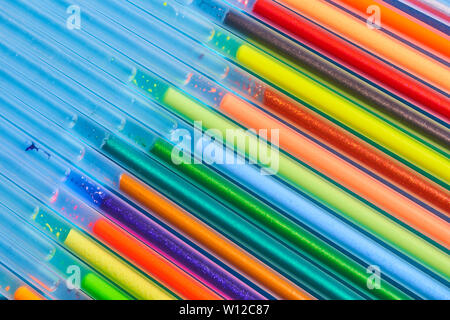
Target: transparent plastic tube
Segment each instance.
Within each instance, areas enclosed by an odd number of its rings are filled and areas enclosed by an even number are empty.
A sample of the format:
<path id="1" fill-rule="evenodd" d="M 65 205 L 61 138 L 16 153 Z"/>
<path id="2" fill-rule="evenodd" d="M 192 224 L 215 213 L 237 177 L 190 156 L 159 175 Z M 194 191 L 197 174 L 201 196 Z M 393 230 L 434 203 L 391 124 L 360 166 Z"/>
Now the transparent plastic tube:
<path id="1" fill-rule="evenodd" d="M 15 300 L 45 300 L 45 298 L 33 288 L 31 287 L 0 263 L 0 293 L 2 299 Z"/>
<path id="2" fill-rule="evenodd" d="M 2 263 L 19 274 L 20 276 L 34 285 L 47 295 L 53 299 L 70 300 L 87 300 L 90 298 L 79 290 L 73 289 L 68 291 L 66 280 L 50 269 L 47 265 L 20 248 L 8 238 L 7 234 L 0 233 L 0 255 Z"/>
<path id="3" fill-rule="evenodd" d="M 185 61 L 201 64 L 208 75 L 212 75 L 219 78 L 224 78 L 229 71 L 230 65 L 227 61 L 216 55 L 205 47 L 199 46 L 193 41 L 169 26 L 163 23 L 154 17 L 149 15 L 144 17 L 135 13 L 141 11 L 136 7 L 130 3 L 114 0 L 108 1 L 84 1 L 80 3 L 83 7 L 85 14 L 104 17 L 108 21 L 109 29 L 117 24 L 126 29 L 147 40 L 176 58 Z M 62 5 L 67 5 L 67 1 L 60 1 Z M 177 66 L 177 62 L 171 64 Z M 114 19 L 119 16 L 119 20 Z"/>
<path id="4" fill-rule="evenodd" d="M 118 128 L 125 130 L 126 123 L 122 116 L 116 110 L 118 105 L 125 110 L 133 113 L 137 117 L 148 123 L 152 123 L 154 127 L 160 130 L 170 130 L 174 124 L 169 119 L 165 119 L 163 114 L 159 113 L 141 98 L 137 95 L 128 90 L 118 87 L 116 79 L 112 79 L 108 77 L 100 77 L 91 73 L 90 77 L 85 76 L 85 69 L 80 67 L 73 59 L 62 53 L 61 49 L 55 46 L 49 48 L 42 39 L 35 39 L 33 35 L 22 29 L 19 29 L 17 24 L 7 20 L 2 19 L 4 29 L 1 35 L 7 35 L 18 40 L 16 48 L 25 52 L 30 51 L 22 45 L 24 41 L 30 41 L 34 44 L 34 48 L 44 56 L 49 57 L 54 64 L 61 67 L 63 71 L 80 81 L 76 84 L 69 87 L 60 83 L 66 93 L 61 96 L 70 102 L 75 103 L 88 113 L 93 116 L 101 113 L 101 117 L 113 124 Z M 82 94 L 83 89 L 108 92 L 108 98 L 112 103 L 107 102 L 98 96 Z M 50 83 L 55 80 L 51 77 L 47 77 L 42 68 L 38 68 L 35 73 Z M 5 57 L 10 56 L 15 53 L 3 46 L 3 52 Z M 122 81 L 128 82 L 132 72 L 126 77 Z M 108 70 L 120 78 L 120 76 L 113 70 Z M 78 95 L 78 101 L 71 98 L 74 95 Z M 69 125 L 74 118 L 68 118 Z M 69 69 L 62 66 L 69 65 Z M 0 19 L 3 17 L 0 12 Z"/>
<path id="5" fill-rule="evenodd" d="M 0 211 L 0 230 L 7 234 L 11 241 L 28 252 L 41 261 L 46 262 L 50 268 L 56 272 L 65 280 L 69 290 L 81 289 L 93 299 L 128 300 L 130 297 L 117 288 L 82 262 L 58 246 L 46 239 L 43 235 L 32 228 L 30 224 L 16 216 L 16 214 L 3 207 L 0 207 L 4 209 Z M 6 196 L 14 198 L 16 196 L 11 182 L 0 176 L 0 180 L 2 184 L 0 191 L 5 194 L 1 197 L 0 201 L 11 203 L 13 199 L 4 200 Z"/>
<path id="6" fill-rule="evenodd" d="M 126 43 L 130 48 L 139 58 L 153 66 L 157 72 L 167 76 L 179 82 L 185 81 L 186 75 L 184 72 L 180 72 L 179 68 L 174 64 L 174 60 L 167 56 L 159 54 L 159 50 L 154 47 L 144 47 L 129 40 L 121 34 L 115 34 L 116 37 L 112 37 L 111 33 L 104 27 L 104 23 L 92 16 L 86 15 L 86 21 L 81 33 L 77 35 L 75 39 L 79 39 L 78 47 L 73 47 L 74 36 L 63 24 L 58 24 L 52 16 L 55 12 L 59 12 L 55 6 L 59 3 L 55 2 L 50 5 L 39 7 L 40 13 L 35 12 L 34 5 L 29 3 L 22 6 L 23 17 L 29 18 L 36 22 L 39 26 L 43 26 L 45 30 L 51 30 L 51 34 L 58 43 L 77 51 L 80 56 L 89 57 L 93 57 L 92 61 L 107 71 L 113 74 L 123 81 L 127 81 L 135 73 L 135 69 L 127 63 L 129 71 L 124 75 L 104 63 L 100 64 L 96 60 L 110 61 L 123 64 L 122 59 L 115 57 L 105 60 L 105 52 L 98 50 L 93 51 L 90 46 L 86 50 L 84 46 L 80 45 L 87 36 L 91 36 L 105 43 L 107 48 L 122 43 Z M 108 50 L 108 55 L 119 55 L 113 51 Z M 52 15 L 43 15 L 45 11 L 50 11 Z M 64 11 L 67 6 L 60 6 Z"/>

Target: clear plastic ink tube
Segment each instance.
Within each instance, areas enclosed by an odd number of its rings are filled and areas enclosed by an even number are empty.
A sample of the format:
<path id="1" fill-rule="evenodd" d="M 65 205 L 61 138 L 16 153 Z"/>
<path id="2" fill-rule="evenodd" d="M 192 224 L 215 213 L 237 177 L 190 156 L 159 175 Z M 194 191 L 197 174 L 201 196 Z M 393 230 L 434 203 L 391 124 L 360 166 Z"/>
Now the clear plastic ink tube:
<path id="1" fill-rule="evenodd" d="M 100 211 L 124 227 L 143 241 L 168 257 L 175 260 L 192 274 L 206 282 L 211 286 L 215 287 L 227 297 L 231 299 L 262 299 L 263 297 L 237 279 L 194 249 L 179 240 L 163 228 L 141 213 L 83 174 L 75 170 L 71 171 L 66 163 L 54 155 L 49 159 L 43 154 L 35 158 L 34 166 L 43 167 L 37 172 L 47 172 L 40 178 L 48 177 L 49 181 L 43 190 L 53 190 L 52 192 L 41 193 L 40 198 L 47 199 L 54 197 L 54 203 L 59 195 L 59 189 L 54 190 L 53 186 L 64 182 L 66 187 L 80 196 L 91 206 Z M 28 171 L 21 181 L 32 180 L 32 174 Z M 11 147 L 16 152 L 23 151 L 23 147 Z M 30 182 L 26 188 L 32 189 L 34 184 Z M 9 140 L 12 140 L 14 136 L 10 130 Z M 19 142 L 27 144 L 27 140 L 25 139 Z M 34 177 L 34 181 L 39 181 L 39 177 Z M 217 284 L 219 277 L 221 284 Z M 14 179 L 19 180 L 20 176 Z M 40 189 L 33 191 L 36 193 Z"/>
<path id="2" fill-rule="evenodd" d="M 32 287 L 28 284 L 22 280 L 15 274 L 9 270 L 4 266 L 0 262 L 0 294 L 3 299 L 14 300 L 45 300 L 47 299 L 43 296 Z"/>
<path id="3" fill-rule="evenodd" d="M 450 2 L 447 0 L 417 0 L 417 2 L 423 3 L 424 6 L 428 6 L 429 8 L 433 8 L 444 12 L 449 14 L 450 16 Z M 413 0 L 409 2 L 416 2 Z M 401 2 L 405 2 L 407 1 L 403 1 Z"/>
<path id="4" fill-rule="evenodd" d="M 0 232 L 4 232 L 14 244 L 22 248 L 41 261 L 46 262 L 49 267 L 65 279 L 66 283 L 70 283 L 73 289 L 78 288 L 87 294 L 92 298 L 98 300 L 128 300 L 132 298 L 124 293 L 118 288 L 72 255 L 51 242 L 38 232 L 27 222 L 15 215 L 16 214 L 1 206 L 0 215 Z M 0 177 L 2 185 L 0 189 L 2 193 L 0 201 L 5 202 L 5 197 L 16 197 L 11 182 L 6 180 L 4 177 Z M 7 201 L 11 203 L 11 199 Z"/>
<path id="5" fill-rule="evenodd" d="M 128 190 L 127 196 L 134 196 L 138 190 L 140 194 L 150 195 L 139 183 L 121 169 L 114 167 L 111 163 L 105 162 L 104 158 L 94 155 L 89 148 L 77 149 L 70 151 L 64 151 L 68 145 L 68 139 L 60 132 L 51 130 L 48 124 L 46 126 L 46 131 L 48 135 L 44 137 L 38 125 L 34 130 L 29 124 L 28 116 L 18 109 L 12 108 L 9 112 L 3 108 L 4 115 L 17 120 L 29 130 L 42 139 L 52 142 L 55 136 L 61 137 L 62 145 L 59 142 L 49 143 L 54 147 L 65 153 L 71 160 L 78 159 L 75 164 L 87 171 L 93 172 L 111 187 Z M 319 291 L 321 295 L 332 296 L 334 291 L 334 296 L 346 299 L 353 297 L 350 291 L 346 292 L 344 288 L 330 289 L 334 286 L 336 286 L 330 278 L 325 277 L 312 265 L 305 262 L 300 262 L 301 258 L 294 255 L 287 249 L 282 246 L 277 245 L 275 240 L 265 237 L 256 229 L 250 226 L 245 220 L 241 220 L 232 213 L 228 213 L 224 212 L 224 216 L 234 226 L 239 226 L 239 230 L 243 230 L 250 237 L 249 240 L 253 239 L 264 246 L 262 250 L 244 240 L 242 236 L 237 236 L 236 231 L 232 233 L 233 239 L 237 240 L 246 247 L 250 246 L 252 250 L 258 252 L 259 257 L 263 252 L 263 257 L 267 257 L 271 256 L 271 259 L 282 260 L 275 262 L 278 268 L 280 264 L 282 270 L 295 270 L 293 274 L 295 278 L 303 274 L 303 282 L 305 279 L 313 279 L 320 282 L 323 288 Z M 209 234 L 208 241 L 218 245 L 220 247 L 211 249 L 219 249 L 219 255 L 227 257 L 229 253 L 240 256 L 239 261 L 233 261 L 232 265 L 238 265 L 240 270 L 259 280 L 262 284 L 271 289 L 280 295 L 278 285 L 287 286 L 286 280 L 281 278 L 276 281 L 276 285 L 271 282 L 275 280 L 273 272 L 263 269 L 258 261 L 250 259 L 244 255 L 236 251 L 235 246 L 224 245 L 223 241 L 212 241 L 211 233 L 199 226 L 197 222 L 183 216 L 183 221 L 189 222 L 189 229 L 197 233 L 199 228 L 204 233 Z M 171 219 L 174 214 L 173 209 L 169 216 L 165 216 L 179 228 L 179 221 Z M 186 192 L 182 181 L 177 181 L 176 185 L 180 187 L 180 191 L 185 195 Z M 194 193 L 194 199 L 211 202 L 211 201 Z M 227 210 L 216 206 L 215 214 L 220 216 L 222 211 Z M 298 294 L 284 294 L 283 297 L 287 298 L 300 297 Z M 288 267 L 282 267 L 286 258 L 288 263 Z M 164 181 L 169 181 L 174 180 L 169 175 Z M 203 240 L 202 246 L 209 245 Z M 225 253 L 219 248 L 227 248 Z M 298 263 L 305 266 L 299 269 Z M 8 104 L 4 100 L 3 107 Z M 271 255 L 265 255 L 266 250 Z M 259 278 L 261 275 L 265 275 L 263 279 Z M 26 106 L 22 106 L 22 110 L 26 109 Z M 82 159 L 78 156 L 83 153 Z M 212 221 L 217 221 L 217 218 L 213 218 Z M 99 128 L 95 132 L 100 133 Z M 191 226 L 197 226 L 192 230 Z M 40 119 L 34 115 L 33 118 Z M 277 290 L 271 287 L 276 286 Z M 191 235 L 188 230 L 187 235 Z M 288 290 L 292 291 L 295 287 Z M 247 264 L 251 264 L 251 268 Z M 105 171 L 109 168 L 108 172 Z"/>
<path id="6" fill-rule="evenodd" d="M 5 234 L 0 231 L 1 238 L 0 241 L 0 256 L 2 263 L 10 269 L 15 271 L 18 275 L 37 288 L 47 296 L 52 299 L 69 300 L 89 300 L 90 298 L 80 290 L 75 288 L 69 288 L 66 279 L 62 277 L 56 272 L 49 267 L 47 263 L 40 260 L 35 257 L 22 248 L 21 248 Z M 7 214 L 13 214 L 8 212 L 7 212 Z"/>

